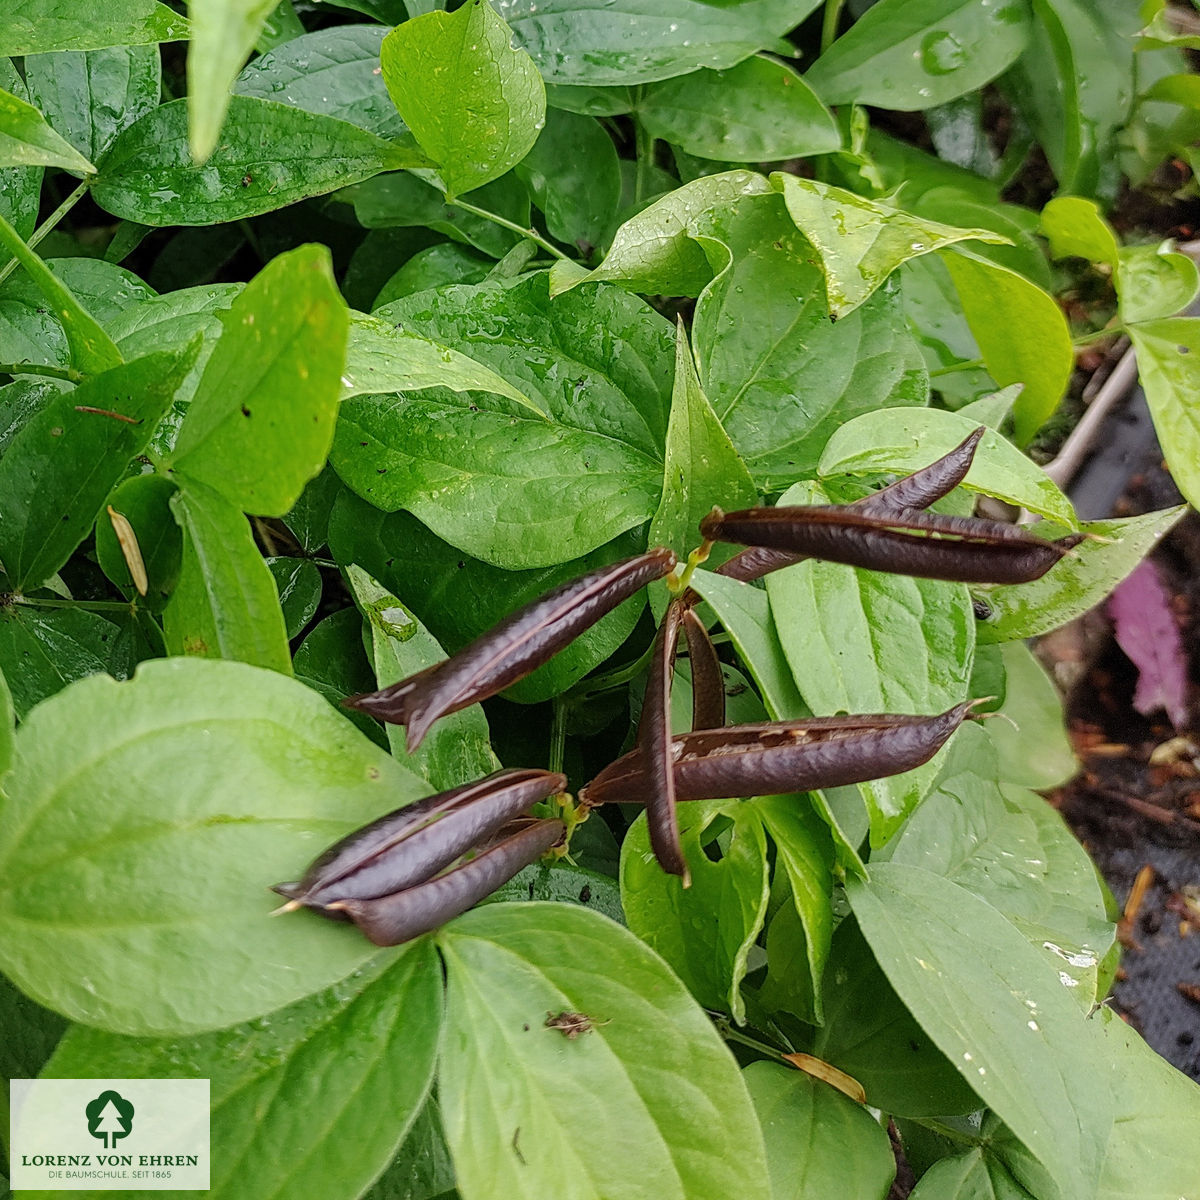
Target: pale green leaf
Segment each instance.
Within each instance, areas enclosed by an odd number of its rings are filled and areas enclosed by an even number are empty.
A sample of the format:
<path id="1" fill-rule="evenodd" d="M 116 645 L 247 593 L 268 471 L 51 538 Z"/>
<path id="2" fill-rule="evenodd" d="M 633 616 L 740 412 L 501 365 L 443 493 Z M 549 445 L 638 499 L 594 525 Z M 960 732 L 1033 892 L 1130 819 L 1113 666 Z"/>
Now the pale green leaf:
<path id="1" fill-rule="evenodd" d="M 0 89 L 0 167 L 51 166 L 82 174 L 93 174 L 96 168 L 51 127 L 38 109 L 6 91 Z"/>

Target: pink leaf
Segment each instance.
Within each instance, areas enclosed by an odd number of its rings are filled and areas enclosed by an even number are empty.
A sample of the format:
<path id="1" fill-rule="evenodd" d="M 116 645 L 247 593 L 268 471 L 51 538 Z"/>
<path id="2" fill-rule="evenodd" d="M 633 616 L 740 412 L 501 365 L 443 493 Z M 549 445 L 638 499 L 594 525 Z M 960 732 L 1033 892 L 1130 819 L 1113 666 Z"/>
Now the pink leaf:
<path id="1" fill-rule="evenodd" d="M 1159 708 L 1164 709 L 1176 730 L 1182 728 L 1187 722 L 1187 665 L 1180 633 L 1159 574 L 1153 563 L 1147 558 L 1111 594 L 1108 605 L 1118 644 L 1138 669 L 1139 675 L 1133 703 L 1139 713 L 1148 714 Z"/>

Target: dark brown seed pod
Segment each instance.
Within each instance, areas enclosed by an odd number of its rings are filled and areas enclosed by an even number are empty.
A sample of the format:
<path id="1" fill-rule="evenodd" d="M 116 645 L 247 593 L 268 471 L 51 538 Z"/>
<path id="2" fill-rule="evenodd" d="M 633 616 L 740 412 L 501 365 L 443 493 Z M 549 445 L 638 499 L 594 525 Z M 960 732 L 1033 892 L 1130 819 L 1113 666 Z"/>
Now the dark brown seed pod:
<path id="1" fill-rule="evenodd" d="M 534 804 L 565 789 L 565 775 L 535 769 L 503 770 L 467 785 L 439 793 L 392 812 L 348 835 L 318 856 L 298 883 L 276 885 L 274 890 L 299 906 L 324 909 L 333 901 L 381 897 L 425 881 Z"/>
<path id="2" fill-rule="evenodd" d="M 683 625 L 688 647 L 692 690 L 692 730 L 719 728 L 725 724 L 725 699 L 724 680 L 715 647 L 703 623 L 690 607 L 684 610 Z"/>
<path id="3" fill-rule="evenodd" d="M 935 716 L 883 715 L 813 718 L 793 721 L 733 726 L 684 734 L 672 740 L 676 796 L 681 801 L 768 795 L 851 784 L 904 772 L 925 763 L 943 745 L 969 712 L 966 702 Z M 580 801 L 591 806 L 607 803 L 645 803 L 650 790 L 640 755 L 634 751 L 604 769 L 580 793 Z"/>
<path id="4" fill-rule="evenodd" d="M 494 695 L 525 677 L 646 584 L 664 577 L 678 564 L 675 554 L 667 548 L 658 547 L 629 559 L 609 565 L 564 584 L 509 616 L 452 657 L 378 692 L 349 697 L 344 703 L 385 721 L 407 726 L 406 747 L 414 752 L 435 720 Z"/>
<path id="5" fill-rule="evenodd" d="M 985 426 L 980 426 L 952 451 L 927 466 L 848 506 L 871 514 L 882 514 L 925 508 L 947 495 L 966 478 L 979 442 L 987 431 Z M 757 546 L 752 546 L 739 552 L 717 568 L 717 573 L 744 582 L 750 582 L 774 571 L 807 560 L 809 554 Z"/>
<path id="6" fill-rule="evenodd" d="M 703 534 L 710 539 L 762 546 L 867 569 L 970 583 L 1017 584 L 1040 578 L 1085 536 L 1073 535 L 1051 542 L 1036 538 L 1018 526 L 968 517 L 954 517 L 913 510 L 891 514 L 874 514 L 849 506 L 752 508 L 727 515 L 715 510 L 700 523 Z"/>
<path id="7" fill-rule="evenodd" d="M 425 883 L 376 899 L 335 901 L 330 910 L 347 915 L 373 943 L 382 946 L 397 945 L 437 928 L 488 896 L 524 868 L 538 859 L 563 838 L 566 825 L 559 819 L 547 819 L 531 824 L 460 866 Z"/>
<path id="8" fill-rule="evenodd" d="M 685 888 L 691 882 L 679 835 L 675 812 L 675 792 L 670 721 L 670 698 L 675 658 L 683 610 L 682 602 L 676 600 L 668 605 L 656 636 L 649 671 L 634 755 L 639 759 L 646 784 L 646 809 L 649 839 L 656 858 L 666 872 L 682 877 Z"/>

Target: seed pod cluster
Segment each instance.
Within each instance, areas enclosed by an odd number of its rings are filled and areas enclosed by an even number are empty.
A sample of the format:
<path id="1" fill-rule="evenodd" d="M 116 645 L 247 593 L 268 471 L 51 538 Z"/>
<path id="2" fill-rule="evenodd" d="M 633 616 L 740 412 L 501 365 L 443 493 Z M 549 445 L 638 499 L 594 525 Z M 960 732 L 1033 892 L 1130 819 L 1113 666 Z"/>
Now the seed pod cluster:
<path id="1" fill-rule="evenodd" d="M 788 793 L 849 784 L 907 771 L 929 760 L 968 715 L 969 703 L 932 716 L 883 714 L 832 717 L 726 726 L 722 667 L 709 634 L 694 610 L 700 597 L 686 589 L 668 604 L 653 646 L 635 749 L 601 771 L 579 794 L 582 810 L 606 803 L 644 804 L 652 849 L 665 870 L 688 880 L 674 809 L 679 801 Z M 274 888 L 289 900 L 284 909 L 309 907 L 335 919 L 350 920 L 379 945 L 393 945 L 432 930 L 482 899 L 564 838 L 564 821 L 526 816 L 531 805 L 564 791 L 565 776 L 547 771 L 518 769 L 499 772 L 386 815 L 348 836 L 317 857 L 301 880 Z M 747 546 L 717 570 L 744 582 L 810 557 L 876 570 L 975 583 L 1017 583 L 1039 578 L 1079 541 L 1078 536 L 1047 542 L 1011 525 L 923 511 L 963 481 L 984 431 L 980 428 L 942 459 L 854 504 L 750 509 L 725 515 L 716 509 L 700 524 L 704 538 Z M 435 720 L 489 697 L 522 679 L 641 588 L 672 573 L 678 562 L 670 550 L 659 547 L 573 580 L 519 610 L 454 656 L 383 690 L 351 698 L 346 704 L 407 728 L 407 745 L 414 750 Z M 673 736 L 670 723 L 671 686 L 681 630 L 687 642 L 693 693 L 692 732 Z"/>

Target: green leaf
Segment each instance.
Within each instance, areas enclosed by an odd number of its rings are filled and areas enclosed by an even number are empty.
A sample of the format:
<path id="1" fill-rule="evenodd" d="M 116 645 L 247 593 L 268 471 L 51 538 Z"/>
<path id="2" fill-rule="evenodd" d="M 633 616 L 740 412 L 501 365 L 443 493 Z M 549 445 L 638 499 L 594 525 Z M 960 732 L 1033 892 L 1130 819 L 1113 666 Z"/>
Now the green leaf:
<path id="1" fill-rule="evenodd" d="M 1094 263 L 1105 264 L 1115 273 L 1118 269 L 1119 251 L 1116 236 L 1094 201 L 1079 196 L 1057 196 L 1048 202 L 1042 210 L 1040 218 L 1041 231 L 1049 242 L 1051 256 L 1055 258 L 1081 257 Z"/>
<path id="2" fill-rule="evenodd" d="M 898 209 L 813 180 L 778 173 L 772 176 L 772 183 L 781 192 L 793 221 L 816 250 L 824 275 L 830 311 L 835 318 L 843 317 L 864 302 L 898 266 L 909 260 L 966 239 L 1008 245 L 1008 238 L 988 230 L 959 228 L 919 218 Z"/>
<path id="3" fill-rule="evenodd" d="M 374 675 L 363 645 L 363 623 L 357 608 L 349 607 L 338 611 L 318 623 L 296 651 L 293 664 L 296 677 L 326 699 L 340 718 L 351 722 L 374 743 L 384 749 L 388 749 L 388 742 L 378 722 L 362 713 L 344 707 L 342 701 L 348 697 L 372 690 L 375 685 Z"/>
<path id="4" fill-rule="evenodd" d="M 392 1163 L 366 1194 L 363 1200 L 456 1200 L 454 1172 L 442 1129 L 440 1109 L 435 1095 L 431 1094 L 418 1115 Z"/>
<path id="5" fill-rule="evenodd" d="M 755 56 L 725 71 L 703 70 L 648 86 L 637 108 L 637 116 L 650 133 L 702 158 L 751 163 L 828 153 L 841 148 L 841 135 L 832 115 L 804 79 L 778 61 Z"/>
<path id="6" fill-rule="evenodd" d="M 0 822 L 0 966 L 30 996 L 72 1019 L 116 1032 L 138 1035 L 191 1034 L 248 1020 L 336 983 L 377 952 L 352 930 L 304 913 L 269 921 L 270 884 L 297 877 L 319 847 L 336 840 L 364 822 L 424 794 L 425 785 L 368 742 L 303 684 L 241 664 L 174 659 L 143 664 L 134 680 L 123 685 L 95 676 L 40 705 L 23 724 Z"/>
<path id="7" fill-rule="evenodd" d="M 81 174 L 93 174 L 96 168 L 68 142 L 55 132 L 38 109 L 6 91 L 0 89 L 0 166 L 8 167 L 45 166 L 58 167 Z"/>
<path id="8" fill-rule="evenodd" d="M 29 590 L 40 586 L 60 569 L 92 527 L 112 487 L 123 477 L 129 461 L 145 449 L 157 423 L 191 364 L 190 353 L 151 355 L 109 370 L 54 398 L 21 429 L 0 461 L 0 509 L 6 516 L 0 527 L 0 559 L 15 588 Z"/>
<path id="9" fill-rule="evenodd" d="M 871 948 L 897 992 L 942 1051 L 1050 1175 L 1064 1198 L 1096 1194 L 1103 1153 L 1113 1119 L 1113 1096 L 1104 1088 L 1096 1088 L 1089 1030 L 1082 1013 L 1060 984 L 1055 971 L 993 907 L 958 885 L 920 868 L 892 863 L 873 863 L 869 882 L 849 881 L 846 894 Z"/>
<path id="10" fill-rule="evenodd" d="M 628 533 L 581 558 L 547 568 L 510 572 L 469 557 L 443 541 L 408 513 L 384 514 L 346 491 L 335 502 L 329 525 L 329 543 L 334 556 L 341 564 L 358 563 L 392 593 L 403 592 L 409 607 L 447 651 L 452 654 L 513 611 L 572 578 L 638 552 L 646 543 L 640 531 Z M 505 696 L 523 703 L 542 701 L 562 693 L 618 649 L 630 635 L 646 602 L 641 592 L 610 613 L 526 679 L 509 688 Z"/>
<path id="11" fill-rule="evenodd" d="M 94 613 L 73 609 L 40 610 L 32 606 L 12 605 L 0 609 L 0 667 L 11 682 L 13 706 L 17 717 L 22 721 L 33 706 L 75 680 L 93 674 L 116 673 L 111 669 L 118 633 L 115 624 Z"/>
<path id="12" fill-rule="evenodd" d="M 343 400 L 359 394 L 375 394 L 443 387 L 459 392 L 478 390 L 509 398 L 542 416 L 546 415 L 537 404 L 494 371 L 464 354 L 376 317 L 353 313 L 350 318 L 346 364 L 341 376 Z"/>
<path id="13" fill-rule="evenodd" d="M 786 1008 L 802 1018 L 820 1024 L 823 1019 L 821 985 L 830 950 L 833 922 L 832 900 L 835 848 L 831 830 L 803 796 L 774 796 L 754 800 L 753 805 L 776 848 L 776 874 L 782 867 L 791 895 L 773 919 L 767 936 L 768 973 L 760 993 L 764 1004 L 773 1009 Z"/>
<path id="14" fill-rule="evenodd" d="M 331 459 L 344 482 L 380 509 L 408 508 L 441 537 L 475 557 L 510 570 L 543 567 L 582 555 L 652 517 L 660 499 L 671 360 L 670 327 L 643 303 L 615 288 L 594 286 L 550 300 L 545 274 L 538 273 L 510 286 L 495 282 L 419 294 L 379 309 L 376 316 L 463 353 L 495 371 L 549 416 L 548 420 L 517 403 L 491 393 L 454 393 L 444 389 L 355 398 L 343 403 Z"/>
<path id="15" fill-rule="evenodd" d="M 975 638 L 975 623 L 970 596 L 965 585 L 866 571 L 838 564 L 810 560 L 768 575 L 766 584 L 775 626 L 801 695 L 812 712 L 823 717 L 845 712 L 897 712 L 935 715 L 967 698 Z M 938 769 L 939 755 L 928 763 L 900 775 L 859 784 L 871 815 L 871 845 L 878 846 L 887 841 L 925 795 Z M 799 484 L 783 495 L 780 504 L 823 504 L 828 498 L 814 485 Z"/>
<path id="16" fill-rule="evenodd" d="M 440 1062 L 439 1089 L 446 1134 L 463 1200 L 628 1195 L 631 1181 L 665 1200 L 727 1200 L 732 1195 L 766 1196 L 768 1185 L 761 1135 L 737 1067 L 708 1020 L 660 959 L 626 930 L 578 906 L 534 904 L 484 906 L 448 926 L 439 938 L 448 978 L 446 1040 L 457 1051 Z M 595 1021 L 594 1029 L 567 1042 L 562 1031 L 546 1027 L 547 1014 L 583 1013 Z M 586 1113 L 586 1136 L 580 1136 L 580 1113 Z"/>
<path id="17" fill-rule="evenodd" d="M 1057 407 L 1066 390 L 1075 361 L 1069 326 L 1054 298 L 1020 274 L 979 256 L 955 251 L 941 256 L 959 295 L 961 306 L 989 373 L 1001 386 L 1019 382 L 1025 386 L 1014 407 L 1015 436 L 1019 444 L 1027 443 Z"/>
<path id="18" fill-rule="evenodd" d="M 350 123 L 267 100 L 235 95 L 230 98 L 227 123 L 213 152 L 202 167 L 192 163 L 188 140 L 186 99 L 172 101 L 147 114 L 119 135 L 105 155 L 91 192 L 97 204 L 114 215 L 152 226 L 213 224 L 252 217 L 361 181 L 387 170 L 426 165 L 428 161 L 406 146 L 389 143 Z"/>
<path id="19" fill-rule="evenodd" d="M 744 169 L 699 178 L 664 196 L 624 223 L 616 232 L 607 255 L 596 269 L 584 275 L 552 277 L 552 291 L 564 291 L 590 280 L 611 280 L 636 293 L 697 296 L 725 262 L 714 267 L 698 238 L 709 234 L 714 215 L 743 196 L 768 195 L 771 186 L 763 176 Z"/>
<path id="20" fill-rule="evenodd" d="M 101 50 L 67 52 L 28 56 L 25 61 L 26 80 L 32 98 L 53 126 L 85 156 L 97 163 L 118 132 L 158 105 L 161 94 L 161 61 L 158 47 L 125 45 Z"/>
<path id="21" fill-rule="evenodd" d="M 537 68 L 525 50 L 512 48 L 510 28 L 489 4 L 474 0 L 453 12 L 427 12 L 398 26 L 384 40 L 381 51 L 383 77 L 394 104 L 424 151 L 434 160 L 449 197 L 471 191 L 503 175 L 526 155 L 536 140 L 545 117 L 545 89 Z"/>
<path id="22" fill-rule="evenodd" d="M 122 358 L 112 341 L 90 313 L 83 308 L 68 289 L 38 256 L 34 254 L 6 220 L 0 215 L 0 242 L 25 270 L 49 302 L 58 321 L 64 330 L 71 350 L 72 365 L 84 373 L 98 373 L 122 363 Z"/>
<path id="23" fill-rule="evenodd" d="M 28 238 L 34 231 L 39 213 L 41 188 L 45 170 L 40 167 L 0 169 L 0 215 L 9 221 L 21 237 Z M 23 78 L 9 59 L 0 57 L 0 86 L 22 99 L 29 99 Z"/>
<path id="24" fill-rule="evenodd" d="M 817 470 L 822 479 L 840 475 L 907 474 L 926 466 L 955 447 L 984 420 L 933 409 L 902 408 L 864 415 L 838 429 L 827 443 Z M 963 486 L 972 491 L 991 495 L 1076 529 L 1077 521 L 1070 501 L 1045 473 L 992 428 L 981 439 Z"/>
<path id="25" fill-rule="evenodd" d="M 691 586 L 710 605 L 729 634 L 738 653 L 758 685 L 770 717 L 775 720 L 795 718 L 808 712 L 797 688 L 772 618 L 766 592 L 760 588 L 701 569 L 692 574 Z"/>
<path id="26" fill-rule="evenodd" d="M 442 242 L 418 251 L 387 279 L 377 294 L 372 307 L 376 308 L 425 290 L 459 283 L 472 284 L 484 281 L 494 263 L 468 247 L 452 242 Z"/>
<path id="27" fill-rule="evenodd" d="M 446 659 L 444 650 L 404 604 L 356 565 L 348 564 L 345 570 L 354 598 L 369 628 L 377 686 L 383 688 Z M 393 757 L 412 771 L 426 778 L 434 790 L 444 790 L 473 781 L 497 769 L 500 764 L 491 750 L 487 720 L 481 707 L 476 704 L 440 719 L 414 754 L 406 752 L 403 728 L 388 724 L 387 733 Z"/>
<path id="28" fill-rule="evenodd" d="M 535 145 L 515 168 L 516 175 L 526 184 L 535 203 L 543 212 L 549 233 L 558 240 L 581 249 L 586 255 L 602 243 L 617 214 L 621 196 L 621 179 L 617 153 L 611 137 L 597 120 L 558 109 L 549 109 Z"/>
<path id="29" fill-rule="evenodd" d="M 775 1200 L 806 1200 L 810 1198 L 841 1195 L 859 1200 L 885 1200 L 897 1170 L 887 1131 L 861 1106 L 827 1084 L 803 1072 L 771 1062 L 757 1061 L 744 1068 L 743 1074 L 763 1130 L 771 1185 L 770 1194 Z"/>
<path id="30" fill-rule="evenodd" d="M 283 516 L 298 499 L 305 483 L 322 469 L 332 443 L 348 329 L 348 312 L 333 279 L 329 252 L 324 246 L 308 245 L 274 258 L 245 288 L 222 319 L 224 330 L 190 405 L 168 464 L 179 480 L 198 481 L 212 487 L 233 504 L 258 515 Z"/>
<path id="31" fill-rule="evenodd" d="M 2 668 L 0 671 L 0 782 L 12 766 L 14 750 L 13 734 L 15 719 L 15 713 L 12 695 Z"/>
<path id="32" fill-rule="evenodd" d="M 663 871 L 652 855 L 645 816 L 639 816 L 625 836 L 621 852 L 621 901 L 630 929 L 667 962 L 703 1007 L 729 1011 L 740 1024 L 745 1022 L 745 1005 L 740 992 L 750 954 L 766 917 L 769 888 L 764 828 L 753 808 L 736 800 L 729 802 L 686 803 L 679 810 L 679 831 L 692 882 L 686 889 L 680 879 Z M 714 842 L 719 848 L 719 861 L 712 861 L 704 847 Z"/>
<path id="33" fill-rule="evenodd" d="M 46 1064 L 68 1024 L 61 1016 L 40 1006 L 26 996 L 4 977 L 0 976 L 0 1019 L 7 1034 L 0 1048 L 0 1079 L 5 1084 L 15 1078 L 35 1078 Z M 8 1098 L 6 1093 L 0 1100 L 0 1111 L 4 1111 Z"/>
<path id="34" fill-rule="evenodd" d="M 868 1103 L 896 1116 L 918 1118 L 970 1113 L 982 1107 L 979 1098 L 897 995 L 863 937 L 856 920 L 842 920 L 834 935 L 829 964 L 824 976 L 823 1001 L 825 1024 L 814 1032 L 813 1041 L 805 1049 L 851 1075 L 865 1087 Z"/>
<path id="35" fill-rule="evenodd" d="M 1200 321 L 1188 317 L 1146 322 L 1128 329 L 1136 352 L 1140 376 L 1158 435 L 1175 481 L 1183 495 L 1194 503 L 1200 501 L 1200 408 L 1195 400 L 1200 383 Z"/>
<path id="36" fill-rule="evenodd" d="M 1200 289 L 1200 269 L 1192 259 L 1184 254 L 1171 251 L 1169 242 L 1159 246 L 1144 246 L 1124 247 L 1119 252 L 1120 270 L 1117 283 L 1120 293 L 1119 315 L 1125 323 L 1152 321 L 1156 319 L 1174 317 L 1189 307 Z"/>
<path id="37" fill-rule="evenodd" d="M 926 403 L 928 381 L 906 321 L 898 286 L 886 283 L 869 301 L 836 323 L 830 321 L 821 271 L 812 248 L 790 219 L 780 197 L 751 197 L 736 200 L 719 216 L 712 234 L 729 247 L 732 262 L 703 290 L 695 312 L 692 335 L 702 384 L 727 431 L 763 490 L 776 490 L 812 473 L 824 445 L 839 427 L 859 414 L 890 405 Z"/>
<path id="38" fill-rule="evenodd" d="M 254 48 L 267 17 L 275 5 L 275 0 L 189 0 L 188 7 L 191 31 L 187 60 L 189 139 L 192 158 L 197 163 L 205 162 L 216 147 L 229 103 L 232 84 Z"/>
<path id="39" fill-rule="evenodd" d="M 103 6 L 82 8 L 72 0 L 22 0 L 18 10 L 9 12 L 0 33 L 0 55 L 31 55 L 47 51 L 92 50 L 113 46 L 143 44 L 180 40 L 188 37 L 188 26 L 185 19 L 157 0 L 107 0 Z"/>
<path id="40" fill-rule="evenodd" d="M 182 535 L 171 513 L 170 501 L 176 490 L 172 482 L 158 475 L 139 475 L 122 481 L 108 497 L 105 508 L 111 507 L 128 521 L 133 530 L 147 577 L 147 594 L 136 601 L 152 612 L 161 612 L 178 581 L 182 558 Z M 96 521 L 96 547 L 97 561 L 107 577 L 131 599 L 136 595 L 133 579 L 109 514 L 105 510 Z"/>
<path id="41" fill-rule="evenodd" d="M 563 85 L 631 86 L 686 74 L 699 68 L 726 69 L 764 48 L 772 48 L 819 5 L 820 0 L 746 0 L 730 5 L 705 4 L 700 0 L 618 0 L 600 7 L 578 0 L 517 0 L 504 6 L 505 17 L 517 40 L 533 58 L 547 82 Z"/>
<path id="42" fill-rule="evenodd" d="M 378 25 L 363 24 L 329 27 L 291 39 L 253 60 L 242 72 L 234 85 L 235 94 L 275 101 L 349 122 L 385 139 L 398 140 L 412 138 L 392 103 L 380 71 L 380 46 L 387 29 Z"/>
<path id="43" fill-rule="evenodd" d="M 164 635 L 171 654 L 236 660 L 288 674 L 292 671 L 285 624 L 273 576 L 254 543 L 250 527 L 241 510 L 218 492 L 195 480 L 188 480 L 170 501 L 171 509 L 184 534 L 183 557 L 178 583 L 164 613 Z"/>
<path id="44" fill-rule="evenodd" d="M 273 557 L 265 560 L 275 584 L 284 619 L 286 635 L 289 642 L 299 634 L 314 616 L 320 604 L 323 584 L 319 568 L 311 560 L 303 558 Z"/>
<path id="45" fill-rule="evenodd" d="M 1033 637 L 1059 627 L 1100 603 L 1186 512 L 1186 505 L 1129 518 L 1080 523 L 1078 529 L 1095 537 L 1080 544 L 1041 579 L 1022 585 L 1001 585 L 978 589 L 978 594 L 991 612 L 989 617 L 978 624 L 979 642 L 997 642 Z M 1037 536 L 1052 538 L 1064 535 L 1068 528 L 1045 521 L 1030 528 Z"/>
<path id="46" fill-rule="evenodd" d="M 1031 35 L 1031 20 L 1024 0 L 1005 0 L 998 4 L 983 0 L 880 0 L 823 54 L 807 72 L 808 80 L 828 104 L 856 103 L 903 111 L 926 110 L 974 91 L 1005 71 L 1022 53 Z"/>
<path id="47" fill-rule="evenodd" d="M 302 1191 L 310 1195 L 358 1195 L 386 1166 L 418 1116 L 432 1082 L 441 1023 L 442 991 L 439 962 L 431 943 L 422 940 L 400 952 L 383 952 L 345 981 L 266 1017 L 225 1031 L 180 1038 L 129 1038 L 77 1026 L 63 1039 L 43 1075 L 49 1078 L 205 1078 L 210 1080 L 211 1196 L 214 1200 L 276 1200 Z M 297 1092 L 298 1079 L 320 1084 L 307 1102 Z M 298 1121 L 297 1102 L 305 1108 Z"/>
<path id="48" fill-rule="evenodd" d="M 649 543 L 670 546 L 682 559 L 700 542 L 699 523 L 715 504 L 729 511 L 752 506 L 759 499 L 756 487 L 700 385 L 682 321 L 677 329 L 675 377 L 670 418 L 666 440 L 662 498 L 650 524 Z"/>

